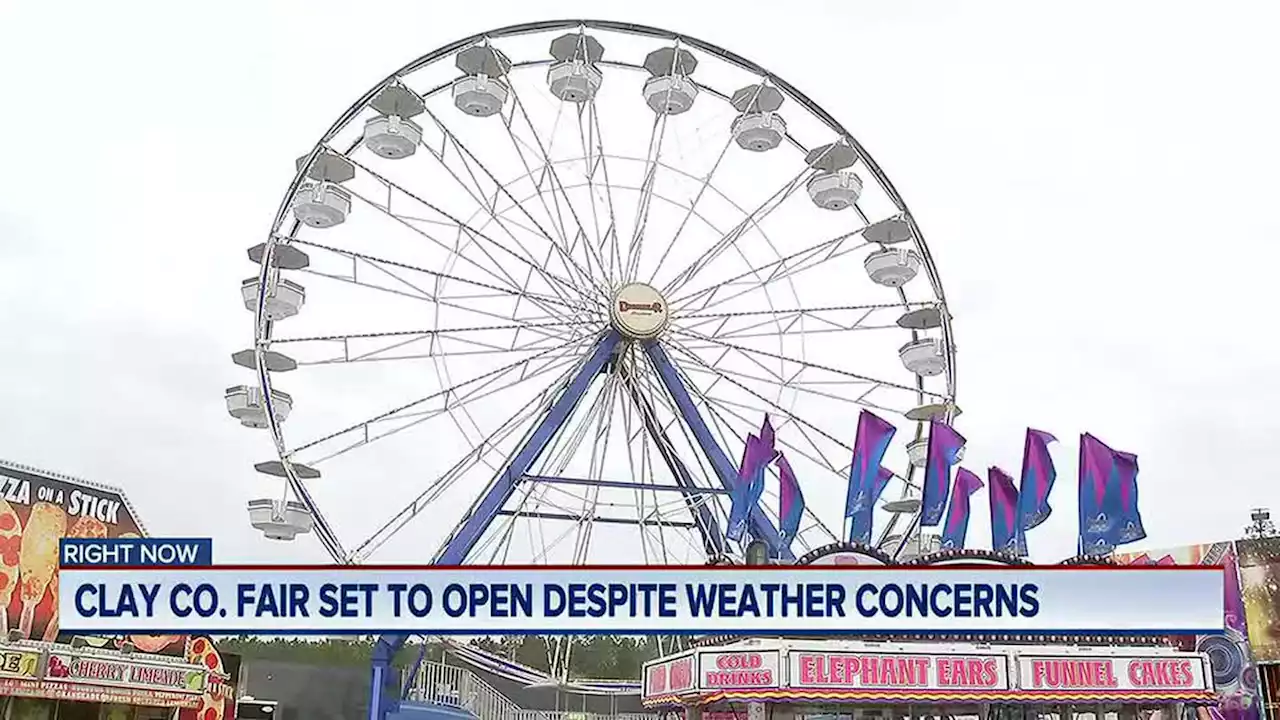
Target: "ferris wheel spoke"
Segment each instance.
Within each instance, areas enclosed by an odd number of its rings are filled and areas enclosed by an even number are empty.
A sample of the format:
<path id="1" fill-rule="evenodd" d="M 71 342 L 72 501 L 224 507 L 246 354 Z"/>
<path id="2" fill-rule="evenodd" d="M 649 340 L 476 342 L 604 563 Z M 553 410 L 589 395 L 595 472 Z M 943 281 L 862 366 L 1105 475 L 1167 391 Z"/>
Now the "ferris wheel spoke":
<path id="1" fill-rule="evenodd" d="M 612 189 L 613 185 L 609 175 L 608 157 L 604 150 L 602 133 L 595 98 L 593 97 L 589 104 L 589 119 L 599 156 L 599 164 L 604 183 L 606 200 L 609 208 L 610 224 L 605 234 L 608 238 L 611 249 L 609 254 L 610 278 L 614 280 L 620 280 L 623 272 L 623 260 L 619 235 L 619 227 Z M 601 244 L 603 253 L 603 238 Z"/>
<path id="2" fill-rule="evenodd" d="M 760 349 L 732 343 L 704 334 L 672 328 L 671 334 L 694 339 L 735 351 L 759 364 L 760 358 L 768 358 L 807 369 L 832 374 L 860 382 L 873 384 L 880 387 L 903 391 L 915 395 L 921 393 L 942 400 L 946 399 L 943 395 L 923 390 L 919 388 L 842 369 Z"/>
<path id="3" fill-rule="evenodd" d="M 323 336 L 273 338 L 267 347 L 290 344 L 328 348 L 336 346 L 340 348 L 336 355 L 326 355 L 318 359 L 297 361 L 299 367 L 318 365 L 358 363 L 376 361 L 416 360 L 440 358 L 542 351 L 554 348 L 581 338 L 583 333 L 544 335 L 523 344 L 487 341 L 482 337 L 499 331 L 567 327 L 559 322 L 482 326 L 467 328 L 432 329 L 327 335 Z M 430 344 L 424 353 L 387 355 L 425 342 Z M 397 340 L 371 348 L 357 348 L 354 341 L 375 340 Z M 600 326 L 594 322 L 581 321 L 577 323 L 568 323 L 569 327 Z M 468 338 L 468 334 L 477 334 L 480 338 Z M 551 348 L 546 343 L 555 343 Z"/>
<path id="4" fill-rule="evenodd" d="M 360 426 L 363 433 L 347 444 L 311 461 L 311 465 L 317 465 L 349 452 L 421 425 L 438 417 L 447 416 L 452 419 L 456 427 L 465 435 L 469 434 L 469 428 L 464 426 L 454 413 L 463 412 L 477 433 L 481 432 L 466 410 L 467 403 L 487 399 L 507 390 L 518 382 L 508 386 L 490 389 L 485 392 L 480 392 L 483 388 L 476 389 L 466 395 L 457 403 L 427 410 L 401 414 L 394 417 L 380 418 Z M 562 358 L 560 362 L 551 361 L 532 373 L 524 379 L 535 378 L 561 369 L 569 365 L 570 358 Z M 374 435 L 373 428 L 381 424 L 388 424 L 398 421 L 403 423 Z M 487 464 L 487 460 L 480 458 L 477 462 Z M 319 441 L 325 442 L 336 437 Z M 496 471 L 495 466 L 489 469 Z"/>
<path id="5" fill-rule="evenodd" d="M 603 388 L 599 388 L 593 400 L 585 405 L 585 412 L 571 414 L 558 428 L 544 452 L 545 459 L 540 462 L 543 474 L 558 475 L 564 472 L 572 459 L 578 452 L 589 433 L 593 420 L 602 415 L 604 407 L 602 403 Z M 548 492 L 553 494 L 557 492 L 566 493 L 563 488 L 551 487 Z"/>
<path id="6" fill-rule="evenodd" d="M 655 116 L 650 134 L 649 144 L 646 156 L 646 168 L 633 224 L 632 236 L 627 251 L 627 261 L 623 278 L 634 278 L 639 267 L 642 242 L 647 227 L 657 174 L 661 160 L 661 151 L 669 116 L 665 114 Z"/>
<path id="7" fill-rule="evenodd" d="M 438 151 L 428 146 L 428 150 L 435 159 L 467 193 L 479 208 L 468 220 L 468 224 L 478 216 L 483 215 L 489 219 L 479 227 L 482 231 L 491 223 L 497 224 L 513 242 L 519 244 L 529 258 L 534 254 L 522 244 L 510 228 L 515 227 L 533 236 L 543 238 L 548 244 L 548 256 L 544 263 L 549 262 L 550 254 L 558 248 L 555 241 L 536 220 L 530 217 L 524 203 L 541 195 L 541 189 L 537 188 L 518 200 L 511 195 L 510 186 L 524 180 L 531 180 L 537 171 L 525 164 L 526 172 L 502 184 L 463 146 L 457 141 L 455 136 L 433 113 L 432 117 L 442 134 L 442 148 Z M 467 183 L 455 168 L 450 165 L 445 153 L 449 147 L 453 147 L 471 184 Z M 535 226 L 529 226 L 508 216 L 509 211 L 519 209 Z M 477 169 L 489 177 L 494 189 L 490 191 L 485 189 L 476 173 Z M 498 200 L 505 197 L 512 202 L 511 207 L 499 212 Z M 563 229 L 560 234 L 563 240 Z"/>
<path id="8" fill-rule="evenodd" d="M 802 187 L 807 176 L 811 175 L 811 171 L 807 168 L 791 178 L 722 237 L 704 254 L 692 263 L 676 273 L 673 280 L 663 288 L 663 295 L 673 296 L 693 278 L 707 267 L 725 251 L 733 246 L 751 228 L 758 227 L 760 222 L 783 204 L 798 188 Z"/>
<path id="9" fill-rule="evenodd" d="M 864 249 L 872 245 L 861 238 L 862 229 L 839 235 L 778 259 L 751 268 L 746 271 L 724 280 L 717 280 L 708 284 L 704 289 L 679 297 L 672 301 L 673 310 L 687 310 L 696 300 L 701 303 L 691 308 L 695 312 L 706 311 L 747 294 L 758 291 L 772 283 L 794 278 L 798 274 L 823 265 L 845 255 Z M 715 299 L 718 292 L 730 289 L 737 290 L 732 294 Z"/>
<path id="10" fill-rule="evenodd" d="M 442 299 L 467 299 L 474 296 L 442 295 L 438 288 L 449 283 L 465 284 L 469 289 L 486 290 L 499 296 L 533 300 L 540 304 L 558 307 L 563 312 L 581 313 L 588 310 L 587 306 L 561 298 L 532 292 L 518 287 L 507 287 L 461 277 L 390 259 L 335 247 L 287 235 L 278 235 L 277 237 L 292 244 L 322 250 L 351 261 L 352 267 L 350 274 L 321 273 L 306 267 L 301 272 L 358 285 L 371 289 L 398 294 L 436 303 Z M 429 291 L 418 289 L 414 292 L 408 292 L 369 283 L 360 279 L 357 272 L 359 262 L 378 269 L 394 268 L 424 275 L 433 279 L 437 289 Z M 568 317 L 548 310 L 552 317 Z"/>
<path id="11" fill-rule="evenodd" d="M 369 289 L 423 301 L 490 318 L 528 325 L 554 320 L 571 325 L 593 313 L 585 308 L 565 303 L 562 299 L 528 293 L 527 287 L 513 290 L 430 270 L 405 263 L 296 239 L 293 243 L 327 251 L 351 261 L 351 269 L 348 274 L 326 273 L 309 268 L 301 269 L 303 273 Z M 362 265 L 392 278 L 412 290 L 408 291 L 370 282 L 358 272 Z M 515 310 L 509 315 L 483 310 L 477 300 L 512 298 Z M 422 274 L 433 279 L 435 287 L 431 289 L 424 288 L 390 271 L 388 267 Z M 521 299 L 527 299 L 550 315 L 527 318 L 517 317 Z M 488 293 L 472 292 L 461 295 L 444 295 L 443 288 L 452 281 L 475 290 L 485 289 Z M 536 332 L 550 333 L 527 327 Z"/>
<path id="12" fill-rule="evenodd" d="M 355 160 L 349 161 L 385 186 L 398 192 L 449 221 L 473 245 L 492 263 L 498 267 L 498 271 L 486 271 L 501 282 L 505 282 L 513 290 L 520 288 L 520 284 L 495 258 L 486 247 L 496 250 L 539 274 L 553 291 L 565 301 L 570 303 L 570 298 L 580 295 L 580 288 L 567 280 L 551 273 L 548 269 L 542 267 L 537 259 L 527 256 L 528 252 L 513 236 L 513 240 L 526 254 L 518 253 L 471 225 L 381 174 Z M 468 256 L 461 253 L 459 248 L 452 248 L 407 220 L 391 212 L 390 208 L 357 194 L 351 193 L 366 203 L 382 211 L 396 221 L 481 270 L 486 270 Z"/>
<path id="13" fill-rule="evenodd" d="M 876 386 L 862 391 L 860 395 L 854 398 L 821 389 L 826 386 L 838 389 L 848 388 L 849 383 L 831 382 L 807 382 L 798 378 L 798 374 L 787 378 L 773 377 L 764 377 L 735 370 L 706 366 L 707 367 L 686 367 L 687 372 L 709 375 L 718 380 L 723 376 L 731 376 L 748 383 L 759 385 L 773 386 L 794 392 L 850 405 L 861 408 L 866 407 L 865 398 Z"/>
<path id="14" fill-rule="evenodd" d="M 756 397 L 770 404 L 783 421 L 775 426 L 779 431 L 788 424 L 794 425 L 808 446 L 803 447 L 781 440 L 775 440 L 792 456 L 802 457 L 830 472 L 842 482 L 849 476 L 851 464 L 837 465 L 829 460 L 828 456 L 811 435 L 810 429 L 836 445 L 851 458 L 853 447 L 816 428 L 816 424 L 808 422 L 758 395 Z M 710 415 L 726 427 L 731 426 L 723 419 L 727 416 L 734 418 L 748 428 L 752 428 L 757 420 L 750 415 L 760 412 L 759 406 L 733 402 L 711 396 L 709 391 L 704 391 L 695 383 L 689 383 Z M 915 467 L 910 465 L 906 477 L 889 468 L 892 478 L 901 481 L 906 489 L 916 487 L 911 480 Z M 695 361 L 690 365 L 681 367 L 682 372 L 698 372 L 693 366 L 701 363 L 701 359 L 679 350 L 677 345 L 677 351 Z M 822 522 L 815 514 L 814 521 Z M 704 364 L 701 370 L 708 371 Z M 749 389 L 741 388 L 750 393 Z"/>
<path id="15" fill-rule="evenodd" d="M 529 546 L 539 548 L 528 560 L 528 564 L 544 564 L 553 550 L 561 545 L 574 531 L 576 527 L 572 526 L 561 529 L 558 535 L 553 536 L 549 542 L 545 540 L 537 541 L 532 537 L 532 528 L 537 527 L 534 523 L 522 522 L 518 512 L 506 515 L 500 516 L 499 521 L 511 531 L 507 533 L 506 542 L 494 542 L 495 547 L 488 564 L 505 564 L 509 559 L 511 540 L 514 536 L 516 527 L 524 525 L 529 532 Z M 534 486 L 530 486 L 519 507 L 523 507 L 527 504 Z M 499 550 L 502 554 L 501 563 L 496 562 Z M 540 505 L 535 504 L 532 512 L 536 514 Z M 483 546 L 478 546 L 479 551 Z"/>
<path id="16" fill-rule="evenodd" d="M 674 339 L 668 340 L 689 356 L 697 358 L 702 367 L 685 369 L 712 376 L 711 384 L 705 388 L 709 393 L 717 384 L 730 379 L 736 379 L 735 385 L 746 383 L 767 387 L 771 393 L 787 392 L 850 405 L 856 408 L 902 415 L 906 410 L 901 407 L 891 407 L 874 401 L 871 395 L 886 386 L 878 381 L 858 379 L 805 378 L 804 375 L 814 375 L 820 371 L 804 366 L 785 376 L 749 354 L 744 353 L 740 356 L 761 371 L 764 376 L 721 366 L 725 360 L 736 353 L 735 348 L 712 344 L 700 345 Z M 709 350 L 715 352 L 716 359 L 708 361 L 697 353 Z M 915 393 L 918 401 L 919 391 Z"/>
<path id="17" fill-rule="evenodd" d="M 598 404 L 602 410 L 597 414 L 595 435 L 588 459 L 588 477 L 597 480 L 604 480 L 604 461 L 608 451 L 611 426 L 618 382 L 616 374 L 611 373 L 606 377 Z M 577 528 L 573 560 L 574 564 L 581 564 L 587 559 L 594 523 L 583 523 Z M 583 495 L 581 511 L 584 515 L 597 513 L 600 502 L 600 486 L 596 485 Z"/>
<path id="18" fill-rule="evenodd" d="M 702 424 L 706 437 L 701 439 L 693 427 L 688 428 L 694 435 L 702 456 L 710 466 L 715 478 L 726 488 L 734 487 L 737 469 L 724 450 L 738 442 L 738 437 L 732 434 L 725 435 L 726 425 L 706 422 L 702 417 L 697 406 L 701 399 L 706 410 L 714 412 L 710 405 L 706 403 L 705 392 L 692 383 L 687 373 L 664 352 L 663 345 L 656 344 L 646 349 L 650 367 L 656 379 L 674 396 L 673 387 L 661 376 L 658 361 L 655 357 L 658 353 L 664 355 L 680 386 L 689 396 L 692 406 L 693 418 L 677 410 L 677 415 L 683 420 L 682 425 L 687 426 L 696 421 Z M 680 405 L 672 396 L 673 404 Z M 723 457 L 712 458 L 713 453 Z"/>
<path id="19" fill-rule="evenodd" d="M 709 390 L 689 380 L 689 386 L 706 404 L 713 414 L 723 411 L 745 423 L 749 427 L 759 422 L 759 418 L 749 418 L 742 411 L 755 412 L 765 411 L 778 416 L 783 422 L 774 427 L 781 429 L 784 423 L 793 423 L 798 431 L 810 444 L 817 457 L 812 456 L 806 451 L 793 447 L 794 450 L 833 472 L 837 471 L 837 466 L 828 460 L 818 445 L 808 433 L 812 432 L 851 454 L 852 447 L 815 424 L 793 413 L 791 409 L 782 406 L 729 375 L 707 363 L 695 354 L 683 349 L 678 342 L 669 341 L 666 345 L 690 361 L 693 365 L 702 367 L 716 376 L 716 381 L 732 385 L 759 401 L 757 404 L 747 405 L 713 397 Z M 678 370 L 687 375 L 688 367 L 677 365 Z"/>
<path id="20" fill-rule="evenodd" d="M 620 394 L 622 404 L 626 409 L 623 419 L 624 431 L 627 441 L 627 460 L 631 476 L 651 485 L 657 485 L 656 477 L 653 471 L 655 465 L 650 448 L 651 436 L 641 427 L 635 427 L 635 421 L 648 426 L 649 420 L 640 417 L 640 410 L 634 398 L 633 387 L 634 380 L 628 375 L 624 375 L 622 382 L 627 391 Z M 647 565 L 653 555 L 664 556 L 662 549 L 665 544 L 664 527 L 660 524 L 653 528 L 642 528 L 640 540 L 641 557 Z M 655 506 L 658 502 L 656 488 L 649 494 L 638 488 L 634 492 L 637 511 L 643 514 L 651 493 Z M 634 344 L 628 350 L 628 362 L 631 367 L 635 364 Z M 639 445 L 638 451 L 634 446 L 637 440 Z"/>
<path id="21" fill-rule="evenodd" d="M 594 96 L 578 114 L 577 125 L 586 169 L 584 174 L 591 203 L 595 238 L 594 252 L 608 285 L 613 286 L 616 280 L 615 272 L 620 270 L 621 264 L 616 235 L 617 219 L 607 165 L 607 159 L 599 131 Z M 603 182 L 600 186 L 604 192 L 608 224 L 602 231 L 600 214 L 597 204 L 597 185 L 595 181 L 597 170 L 603 175 Z M 606 262 L 604 246 L 610 237 L 612 250 Z"/>
<path id="22" fill-rule="evenodd" d="M 709 506 L 710 495 L 706 492 L 709 487 L 699 485 L 678 452 L 668 432 L 679 417 L 674 408 L 667 406 L 673 417 L 665 426 L 659 421 L 650 397 L 664 398 L 655 385 L 653 375 L 647 372 L 641 377 L 649 385 L 647 394 L 643 392 L 636 379 L 634 354 L 631 365 L 620 370 L 621 381 L 627 392 L 621 395 L 629 401 L 629 406 L 636 414 L 641 426 L 635 431 L 642 434 L 642 450 L 648 452 L 650 442 L 679 488 L 687 511 L 696 521 L 703 538 L 703 552 L 709 555 L 723 554 L 724 547 L 719 522 L 715 516 L 715 508 Z M 695 447 L 694 440 L 688 436 L 688 428 L 679 425 L 688 447 Z M 649 456 L 647 464 L 652 478 L 653 458 Z M 703 477 L 711 477 L 707 469 L 702 466 Z M 657 491 L 653 490 L 654 502 L 658 503 Z M 630 439 L 636 437 L 628 433 Z"/>
<path id="23" fill-rule="evenodd" d="M 586 310 L 557 306 L 560 300 L 540 295 L 541 301 L 562 311 L 553 315 L 519 316 L 519 304 L 522 294 L 501 289 L 488 293 L 470 293 L 463 295 L 444 295 L 439 291 L 430 291 L 415 286 L 415 292 L 408 292 L 370 283 L 356 277 L 357 263 L 353 263 L 352 275 L 324 273 L 309 269 L 300 270 L 305 274 L 424 301 L 472 315 L 478 315 L 489 321 L 500 320 L 514 324 L 516 333 L 527 332 L 557 341 L 573 339 L 576 335 L 572 330 L 582 326 L 603 323 L 603 315 Z M 511 314 L 494 312 L 481 307 L 486 300 L 512 298 L 516 300 Z M 356 258 L 376 268 L 381 259 L 366 259 Z M 416 268 L 407 267 L 414 271 L 430 272 Z M 556 327 L 563 329 L 557 333 Z"/>
<path id="24" fill-rule="evenodd" d="M 506 421 L 466 453 L 448 470 L 404 507 L 389 518 L 377 531 L 358 546 L 354 554 L 364 556 L 375 551 L 427 507 L 466 471 L 482 463 L 491 454 L 499 451 L 500 444 L 549 408 L 559 392 L 576 372 L 579 364 L 575 363 L 558 376 L 543 392 L 528 401 Z"/>
<path id="25" fill-rule="evenodd" d="M 559 125 L 565 105 L 560 106 L 548 143 L 544 144 L 532 121 L 518 92 L 513 88 L 512 96 L 514 104 L 511 122 L 504 123 L 513 144 L 519 144 L 514 131 L 515 108 L 518 110 L 533 138 L 539 161 L 542 165 L 542 172 L 551 186 L 551 198 L 560 227 L 562 240 L 568 247 L 567 252 L 570 257 L 579 242 L 583 244 L 587 268 L 584 272 L 585 279 L 592 282 L 602 295 L 607 292 L 607 284 L 603 286 L 590 275 L 591 260 L 595 260 L 600 270 L 605 271 L 603 260 L 598 253 L 590 253 L 596 247 L 593 239 L 588 237 L 585 226 L 571 199 L 551 157 L 551 144 L 555 137 L 555 126 Z M 562 200 L 577 230 L 573 243 L 569 242 L 567 229 L 561 206 Z M 539 194 L 545 212 L 551 215 L 551 210 L 547 206 L 545 196 Z M 528 168 L 527 162 L 517 147 L 522 163 Z M 594 212 L 594 193 L 590 193 L 592 207 Z"/>
<path id="26" fill-rule="evenodd" d="M 670 437 L 671 428 L 678 428 L 681 437 L 697 465 L 703 484 L 697 484 L 697 477 L 688 472 L 688 465 L 682 461 L 682 456 L 676 453 L 673 443 L 668 440 L 665 444 L 671 448 L 675 463 L 684 465 L 690 488 L 698 492 L 700 497 L 711 499 L 704 493 L 715 487 L 722 487 L 720 480 L 705 453 L 698 451 L 697 439 L 691 435 L 691 430 L 683 420 L 680 411 L 661 385 L 661 381 L 651 364 L 645 364 L 640 375 L 644 388 L 643 394 L 637 387 L 635 395 L 638 404 L 647 409 L 657 429 L 649 433 L 651 437 Z M 670 417 L 665 423 L 659 424 L 651 399 L 655 400 Z M 717 504 L 709 503 L 719 522 L 727 523 L 728 517 Z M 708 522 L 709 528 L 716 528 L 716 522 Z M 726 438 L 722 436 L 720 440 L 722 447 Z"/>
<path id="27" fill-rule="evenodd" d="M 480 183 L 474 172 L 478 169 L 495 187 L 492 201 L 486 201 L 482 188 L 479 197 L 460 179 L 444 160 L 443 153 L 435 157 L 467 190 L 482 211 L 486 212 L 492 221 L 504 229 L 513 242 L 520 243 L 513 233 L 504 226 L 503 214 L 496 212 L 498 197 L 506 197 L 513 205 L 536 229 L 535 234 L 547 242 L 549 255 L 541 262 L 548 266 L 551 253 L 557 254 L 567 270 L 577 274 L 578 280 L 587 284 L 576 288 L 581 293 L 581 287 L 589 287 L 594 285 L 591 275 L 579 265 L 566 248 L 568 242 L 561 226 L 559 242 L 530 212 L 524 203 L 516 200 L 508 187 L 508 183 L 504 183 L 432 111 L 426 110 L 428 115 L 461 159 L 474 184 L 479 188 Z M 503 123 L 516 146 L 516 152 L 526 172 L 521 178 L 531 178 L 536 172 L 528 163 L 519 149 L 519 142 L 511 132 L 505 117 Z M 551 214 L 540 191 L 537 196 L 550 218 Z M 532 253 L 521 245 L 529 259 L 533 260 Z M 538 266 L 535 259 L 532 264 Z"/>
<path id="28" fill-rule="evenodd" d="M 807 334 L 895 329 L 902 330 L 896 321 L 879 320 L 882 324 L 869 324 L 871 318 L 893 312 L 900 316 L 906 309 L 935 306 L 929 302 L 900 303 L 817 307 L 809 308 L 789 308 L 736 312 L 675 314 L 672 319 L 687 331 L 710 332 L 711 337 L 724 340 L 757 337 L 771 337 L 802 329 Z"/>
<path id="29" fill-rule="evenodd" d="M 740 437 L 740 431 L 735 431 L 732 424 L 726 420 L 726 416 L 737 420 L 749 433 L 759 420 L 745 413 L 759 413 L 760 407 L 725 402 L 712 397 L 689 378 L 687 374 L 688 366 L 677 365 L 677 370 L 686 377 L 685 386 L 691 388 L 724 441 L 728 437 Z M 783 412 L 781 416 L 784 421 L 777 429 L 784 427 L 786 421 L 792 421 L 802 437 L 808 444 L 809 448 L 803 448 L 790 442 L 779 439 L 774 440 L 793 457 L 805 458 L 821 468 L 833 472 L 840 480 L 848 476 L 848 470 L 837 471 L 824 452 L 805 429 L 804 425 L 817 429 L 813 425 L 797 418 L 789 412 Z M 822 527 L 826 534 L 834 538 L 833 534 L 810 509 L 806 509 L 806 514 Z M 851 453 L 852 449 L 836 441 Z"/>
<path id="30" fill-rule="evenodd" d="M 663 264 L 676 244 L 689 222 L 695 215 L 695 210 L 699 202 L 707 191 L 712 185 L 712 181 L 734 143 L 734 138 L 731 133 L 726 138 L 713 165 L 700 182 L 699 187 L 687 211 L 684 215 L 649 276 L 648 282 L 651 286 L 655 282 Z M 754 103 L 765 86 L 760 83 L 746 103 L 749 106 Z"/>
<path id="31" fill-rule="evenodd" d="M 597 479 L 578 481 L 543 479 L 538 482 L 554 484 L 549 493 L 542 494 L 547 506 L 554 511 L 554 519 L 575 521 L 580 530 L 574 552 L 574 559 L 581 559 L 589 551 L 591 522 L 577 520 L 585 518 L 601 522 L 622 522 L 615 514 L 602 513 L 599 489 L 607 483 L 600 481 L 610 451 L 608 447 L 609 423 L 615 421 L 617 413 L 611 411 L 628 396 L 620 390 L 627 385 L 627 374 L 620 372 L 611 375 L 592 407 L 604 411 L 593 416 L 589 412 L 576 426 L 563 428 L 561 432 L 567 439 L 556 451 L 543 472 L 560 472 L 564 471 L 565 445 L 576 445 L 595 427 L 595 435 L 589 448 L 591 466 L 587 474 Z M 641 497 L 638 501 L 625 503 L 609 502 L 603 504 L 616 510 L 625 507 L 634 508 L 635 523 L 648 543 L 669 530 L 673 517 L 692 516 L 700 534 L 706 534 L 698 518 L 704 510 L 698 506 L 705 502 L 706 493 L 698 493 L 698 502 L 690 506 L 683 500 L 664 503 L 656 497 L 660 490 L 686 495 L 676 486 L 660 486 L 650 473 L 633 472 L 632 477 L 649 479 L 655 500 L 652 506 L 645 505 L 640 487 L 634 490 Z M 594 486 L 591 490 L 576 494 L 561 487 L 566 484 L 571 487 Z M 697 553 L 707 553 L 708 541 L 704 539 L 702 546 L 697 548 Z M 656 432 L 643 439 L 659 442 L 662 438 Z M 689 524 L 677 520 L 676 524 L 683 529 Z M 629 442 L 634 442 L 635 436 L 628 433 Z M 629 413 L 623 417 L 624 423 L 629 421 Z"/>
<path id="32" fill-rule="evenodd" d="M 604 323 L 603 318 L 581 319 L 567 319 L 560 316 L 548 316 L 544 315 L 519 317 L 483 310 L 476 306 L 473 301 L 485 299 L 490 296 L 478 295 L 452 297 L 448 300 L 438 298 L 434 301 L 436 305 L 479 316 L 489 321 L 500 320 L 510 323 L 516 335 L 522 332 L 533 334 L 547 340 L 561 342 L 575 339 L 579 336 L 576 329 L 593 325 L 599 327 Z M 315 274 L 348 283 L 358 284 L 344 278 L 334 276 Z M 509 349 L 516 349 L 515 339 Z M 281 341 L 272 339 L 268 344 Z"/>
<path id="33" fill-rule="evenodd" d="M 502 283 L 519 297 L 526 297 L 526 291 L 510 272 L 506 270 L 496 258 L 476 242 L 480 232 L 465 222 L 455 221 L 447 224 L 448 228 L 456 233 L 456 238 L 452 246 L 422 228 L 424 224 L 446 225 L 426 221 L 425 219 L 392 210 L 390 198 L 385 206 L 353 190 L 353 197 L 382 212 L 400 225 L 484 273 L 497 282 Z M 527 267 L 537 269 L 549 287 L 558 297 L 561 303 L 568 304 L 572 303 L 573 293 L 565 292 L 565 286 L 572 287 L 568 282 L 542 269 L 536 260 L 527 260 L 508 248 L 504 248 L 509 255 L 522 260 Z M 489 268 L 460 251 L 470 244 L 475 244 L 494 268 Z M 375 174 L 378 180 L 387 184 L 389 189 L 399 191 L 415 201 L 423 202 L 395 183 Z M 518 240 L 513 240 L 515 245 L 528 252 Z M 441 212 L 432 205 L 432 211 Z"/>
<path id="34" fill-rule="evenodd" d="M 370 429 L 380 424 L 409 418 L 412 426 L 479 398 L 509 390 L 519 384 L 548 373 L 550 368 L 566 362 L 580 359 L 582 340 L 567 346 L 543 350 L 533 355 L 492 370 L 419 398 L 337 431 L 286 450 L 290 457 L 342 437 L 356 437 L 352 444 L 326 458 L 363 446 L 406 428 L 401 426 L 377 436 L 370 435 Z M 494 387 L 496 383 L 512 372 L 518 375 L 507 384 Z M 436 402 L 441 406 L 423 409 L 427 404 Z"/>

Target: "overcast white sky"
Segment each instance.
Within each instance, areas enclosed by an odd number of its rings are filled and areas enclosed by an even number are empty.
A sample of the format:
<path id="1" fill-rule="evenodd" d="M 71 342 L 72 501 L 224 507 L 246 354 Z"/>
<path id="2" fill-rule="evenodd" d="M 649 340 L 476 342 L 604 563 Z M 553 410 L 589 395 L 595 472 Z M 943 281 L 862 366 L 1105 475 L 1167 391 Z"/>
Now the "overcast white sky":
<path id="1" fill-rule="evenodd" d="M 0 4 L 0 322 L 6 342 L 0 358 L 0 457 L 124 487 L 153 533 L 216 537 L 220 560 L 320 559 L 315 543 L 268 544 L 248 527 L 243 502 L 266 491 L 251 468 L 270 448 L 226 417 L 221 390 L 244 379 L 227 357 L 251 340 L 251 319 L 240 304 L 238 282 L 250 272 L 243 250 L 263 239 L 299 156 L 356 97 L 404 62 L 465 35 L 522 21 L 573 16 L 627 20 L 688 33 L 749 57 L 799 87 L 843 122 L 877 159 L 907 200 L 930 242 L 956 320 L 959 396 L 970 457 L 1016 469 L 1028 423 L 1070 441 L 1057 455 L 1069 460 L 1078 432 L 1090 431 L 1142 458 L 1142 508 L 1152 547 L 1235 537 L 1252 506 L 1275 504 L 1279 344 L 1272 326 L 1280 229 L 1280 100 L 1278 96 L 1280 5 L 1266 0 L 1079 2 L 687 2 L 224 2 L 219 3 L 6 1 Z M 1056 498 L 1060 511 L 1031 540 L 1037 559 L 1051 561 L 1070 554 L 1074 541 L 1073 472 L 1063 472 Z M 970 531 L 985 538 L 984 519 Z"/>

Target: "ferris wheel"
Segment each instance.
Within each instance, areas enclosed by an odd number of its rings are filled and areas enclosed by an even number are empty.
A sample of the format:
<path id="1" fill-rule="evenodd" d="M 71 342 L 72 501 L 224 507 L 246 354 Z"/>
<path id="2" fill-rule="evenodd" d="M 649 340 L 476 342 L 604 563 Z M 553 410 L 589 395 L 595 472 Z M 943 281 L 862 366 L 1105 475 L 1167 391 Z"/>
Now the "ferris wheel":
<path id="1" fill-rule="evenodd" d="M 791 85 L 738 55 L 686 36 L 631 24 L 573 20 L 507 27 L 447 45 L 400 68 L 349 107 L 303 158 L 265 241 L 248 251 L 259 271 L 242 283 L 244 304 L 253 313 L 254 345 L 233 357 L 253 378 L 225 393 L 231 415 L 271 438 L 276 456 L 255 466 L 277 485 L 248 506 L 253 526 L 279 541 L 313 533 L 332 560 L 458 564 L 679 564 L 740 559 L 743 547 L 724 538 L 745 440 L 768 417 L 808 503 L 794 538 L 780 539 L 776 474 L 748 518 L 749 533 L 786 559 L 843 539 L 844 502 L 857 415 L 866 407 L 900 427 L 886 461 L 898 488 L 880 511 L 883 541 L 912 520 L 929 419 L 956 415 L 954 347 L 943 290 L 928 248 L 904 202 L 865 149 L 830 115 Z"/>

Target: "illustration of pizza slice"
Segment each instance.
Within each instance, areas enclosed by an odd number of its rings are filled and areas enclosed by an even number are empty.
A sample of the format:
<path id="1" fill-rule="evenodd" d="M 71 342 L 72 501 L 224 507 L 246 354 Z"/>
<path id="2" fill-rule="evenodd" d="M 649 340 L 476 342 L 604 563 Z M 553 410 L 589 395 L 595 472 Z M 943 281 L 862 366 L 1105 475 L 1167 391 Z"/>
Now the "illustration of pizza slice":
<path id="1" fill-rule="evenodd" d="M 205 685 L 200 704 L 194 712 L 194 720 L 223 720 L 229 689 L 225 682 L 227 677 L 221 657 L 211 641 L 204 637 L 192 637 L 188 643 L 187 662 L 206 668 L 209 672 L 209 678 Z M 184 711 L 183 720 L 187 717 Z"/>
<path id="2" fill-rule="evenodd" d="M 0 499 L 0 637 L 7 637 L 10 626 L 8 614 L 8 609 L 18 582 L 23 528 L 19 517 L 13 508 L 7 501 Z"/>

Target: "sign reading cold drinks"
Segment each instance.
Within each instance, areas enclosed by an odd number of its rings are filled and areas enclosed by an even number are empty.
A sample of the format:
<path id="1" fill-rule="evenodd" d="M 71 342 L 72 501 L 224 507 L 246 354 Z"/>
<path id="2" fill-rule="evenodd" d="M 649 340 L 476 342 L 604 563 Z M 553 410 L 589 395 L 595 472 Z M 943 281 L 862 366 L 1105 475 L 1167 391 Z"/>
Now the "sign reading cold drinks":
<path id="1" fill-rule="evenodd" d="M 776 651 L 708 652 L 699 654 L 701 689 L 757 688 L 769 688 L 778 687 L 779 677 L 780 653 Z"/>

